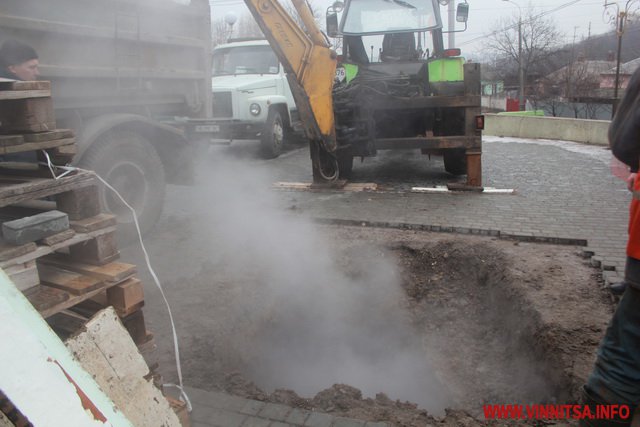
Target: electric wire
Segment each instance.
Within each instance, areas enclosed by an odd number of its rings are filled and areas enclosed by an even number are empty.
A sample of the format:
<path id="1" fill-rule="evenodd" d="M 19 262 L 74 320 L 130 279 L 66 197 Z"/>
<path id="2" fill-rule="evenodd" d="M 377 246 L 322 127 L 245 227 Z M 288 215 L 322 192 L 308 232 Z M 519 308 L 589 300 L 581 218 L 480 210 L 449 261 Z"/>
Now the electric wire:
<path id="1" fill-rule="evenodd" d="M 86 170 L 78 167 L 54 165 L 51 160 L 49 155 L 46 150 L 42 150 L 47 162 L 40 162 L 40 164 L 47 166 L 54 179 L 57 180 L 75 171 L 83 171 L 92 174 L 103 184 L 115 194 L 119 199 L 132 213 L 135 227 L 138 235 L 138 239 L 143 252 L 146 264 L 157 288 L 158 288 L 166 306 L 169 316 L 172 332 L 178 379 L 178 384 L 168 383 L 162 385 L 179 389 L 181 400 L 186 403 L 188 411 L 192 412 L 192 406 L 189 398 L 184 389 L 179 348 L 178 338 L 174 321 L 170 305 L 154 269 L 151 265 L 150 259 L 143 240 L 141 231 L 135 209 L 121 196 L 119 192 L 94 171 Z M 59 175 L 56 175 L 55 169 L 59 169 L 65 171 Z"/>

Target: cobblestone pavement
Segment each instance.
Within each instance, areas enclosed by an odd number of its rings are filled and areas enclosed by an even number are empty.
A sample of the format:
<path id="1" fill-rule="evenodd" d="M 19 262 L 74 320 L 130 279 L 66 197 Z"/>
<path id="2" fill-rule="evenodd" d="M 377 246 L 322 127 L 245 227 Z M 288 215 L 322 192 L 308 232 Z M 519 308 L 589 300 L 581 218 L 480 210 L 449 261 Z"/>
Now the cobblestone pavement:
<path id="1" fill-rule="evenodd" d="M 373 178 L 382 171 L 384 176 L 390 164 L 405 160 L 404 170 L 413 180 L 387 180 L 387 192 L 288 192 L 282 196 L 292 207 L 322 221 L 465 233 L 488 234 L 547 242 L 585 245 L 585 251 L 593 253 L 592 263 L 602 268 L 605 279 L 609 282 L 619 280 L 624 271 L 625 247 L 630 196 L 623 181 L 611 174 L 611 154 L 605 147 L 589 146 L 566 142 L 519 140 L 511 138 L 484 137 L 483 172 L 485 186 L 517 190 L 515 195 L 495 195 L 468 193 L 438 194 L 410 193 L 410 186 L 445 185 L 451 178 L 444 173 L 440 160 L 427 161 L 425 156 L 398 158 L 396 154 L 389 155 L 390 159 L 366 159 L 362 166 L 355 161 L 353 182 L 381 182 Z M 282 178 L 292 180 L 300 177 L 288 175 Z M 310 177 L 302 177 L 308 183 Z M 292 162 L 286 158 L 282 163 Z M 422 176 L 417 179 L 416 172 Z"/>
<path id="2" fill-rule="evenodd" d="M 194 408 L 191 414 L 191 421 L 192 427 L 389 427 L 389 424 L 381 422 L 371 422 L 332 416 L 328 414 L 292 408 L 281 404 L 267 403 L 238 397 L 218 392 L 209 392 L 191 388 L 186 388 L 187 392 Z"/>
<path id="3" fill-rule="evenodd" d="M 613 176 L 610 169 L 611 155 L 604 147 L 585 146 L 581 144 L 484 137 L 483 173 L 485 186 L 516 189 L 515 195 L 495 195 L 472 193 L 434 194 L 412 193 L 411 186 L 445 185 L 452 178 L 444 172 L 441 160 L 407 153 L 381 153 L 378 158 L 368 159 L 362 165 L 356 160 L 352 182 L 385 182 L 382 191 L 370 192 L 316 191 L 288 191 L 272 190 L 283 208 L 318 221 L 371 226 L 381 226 L 449 232 L 484 234 L 545 242 L 584 245 L 585 251 L 593 255 L 591 264 L 601 267 L 606 281 L 618 280 L 624 268 L 629 196 L 623 181 Z M 224 394 L 189 389 L 194 406 L 192 421 L 194 427 L 214 426 L 235 427 L 257 426 L 366 427 L 383 426 L 387 424 L 343 419 L 273 404 L 242 399 Z M 263 183 L 266 190 L 274 181 L 311 182 L 309 154 L 307 148 L 298 148 L 276 159 L 264 162 L 242 153 L 239 157 L 251 167 L 269 173 L 269 181 Z M 168 217 L 179 218 L 208 214 L 203 207 L 201 212 L 190 212 L 190 199 L 198 192 L 180 188 L 169 188 L 165 210 L 160 227 L 166 227 Z M 206 250 L 198 250 L 199 240 L 207 240 L 205 236 L 192 236 L 193 256 L 182 262 L 185 269 L 196 268 L 206 254 Z M 168 265 L 159 267 L 168 280 L 185 273 L 171 270 Z M 215 148 L 233 152 L 234 148 Z M 209 167 L 216 167 L 213 159 Z"/>

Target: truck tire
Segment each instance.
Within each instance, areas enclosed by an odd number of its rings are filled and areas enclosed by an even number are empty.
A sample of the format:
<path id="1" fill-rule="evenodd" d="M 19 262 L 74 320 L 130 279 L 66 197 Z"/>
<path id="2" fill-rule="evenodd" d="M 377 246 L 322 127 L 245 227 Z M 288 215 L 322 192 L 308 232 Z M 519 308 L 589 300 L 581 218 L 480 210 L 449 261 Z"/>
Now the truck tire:
<path id="1" fill-rule="evenodd" d="M 261 153 L 264 158 L 269 159 L 278 157 L 282 151 L 284 143 L 284 124 L 280 112 L 272 108 L 269 113 L 261 139 Z"/>
<path id="2" fill-rule="evenodd" d="M 340 178 L 345 179 L 350 178 L 352 173 L 354 157 L 351 155 L 346 155 L 338 154 L 337 157 L 339 176 Z"/>
<path id="3" fill-rule="evenodd" d="M 143 234 L 151 230 L 159 218 L 163 208 L 165 191 L 165 174 L 162 162 L 153 146 L 143 136 L 131 131 L 112 131 L 101 136 L 89 149 L 83 157 L 80 163 L 81 168 L 93 170 L 119 192 L 122 196 L 136 211 L 140 228 Z M 138 239 L 134 221 L 130 211 L 111 190 L 101 186 L 101 203 L 104 211 L 117 215 L 118 225 L 117 237 L 120 244 L 129 244 L 134 242 Z"/>
<path id="4" fill-rule="evenodd" d="M 467 170 L 467 162 L 466 153 L 464 149 L 452 149 L 444 151 L 443 155 L 444 165 L 446 172 L 457 176 L 466 174 Z"/>

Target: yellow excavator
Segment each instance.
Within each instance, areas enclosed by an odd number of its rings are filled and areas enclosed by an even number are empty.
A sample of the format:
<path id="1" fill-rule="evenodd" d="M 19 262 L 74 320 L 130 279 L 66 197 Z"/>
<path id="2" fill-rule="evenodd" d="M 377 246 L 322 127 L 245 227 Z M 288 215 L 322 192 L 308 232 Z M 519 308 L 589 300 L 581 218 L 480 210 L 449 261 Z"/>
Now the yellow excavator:
<path id="1" fill-rule="evenodd" d="M 443 155 L 445 171 L 455 175 L 467 175 L 466 187 L 481 187 L 481 131 L 484 125 L 480 104 L 480 64 L 466 63 L 458 49 L 444 49 L 440 6 L 449 0 L 355 0 L 337 1 L 327 11 L 327 31 L 331 37 L 342 37 L 342 52 L 339 58 L 318 26 L 306 0 L 291 0 L 303 25 L 301 27 L 278 0 L 244 0 L 287 72 L 290 85 L 310 147 L 314 182 L 321 183 L 350 177 L 354 157 L 376 156 L 378 150 L 401 149 L 418 149 L 424 154 Z M 383 39 L 376 59 L 373 44 L 369 55 L 364 44 L 372 35 Z M 466 23 L 469 5 L 465 2 L 458 4 L 457 21 Z M 342 19 L 338 24 L 338 15 L 341 11 Z"/>

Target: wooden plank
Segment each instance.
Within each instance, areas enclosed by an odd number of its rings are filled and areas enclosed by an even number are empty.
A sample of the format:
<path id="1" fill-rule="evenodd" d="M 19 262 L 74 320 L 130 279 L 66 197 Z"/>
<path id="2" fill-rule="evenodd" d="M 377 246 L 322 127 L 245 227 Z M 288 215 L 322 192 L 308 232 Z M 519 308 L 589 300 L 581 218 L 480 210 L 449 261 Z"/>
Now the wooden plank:
<path id="1" fill-rule="evenodd" d="M 99 266 L 73 261 L 63 254 L 52 254 L 44 257 L 39 261 L 44 263 L 80 273 L 110 282 L 120 282 L 130 277 L 138 271 L 136 265 L 117 262 L 113 262 L 105 265 Z"/>
<path id="2" fill-rule="evenodd" d="M 0 133 L 11 133 L 42 132 L 56 129 L 55 117 L 51 98 L 34 98 L 30 99 L 11 100 L 0 102 Z M 6 93 L 25 93 L 23 92 L 3 92 Z"/>
<path id="3" fill-rule="evenodd" d="M 174 412 L 175 412 L 182 426 L 183 427 L 191 427 L 189 412 L 187 408 L 187 404 L 186 403 L 168 396 L 165 396 Z"/>
<path id="4" fill-rule="evenodd" d="M 21 144 L 25 142 L 23 135 L 0 135 L 0 146 L 8 146 Z"/>
<path id="5" fill-rule="evenodd" d="M 79 233 L 70 239 L 50 246 L 37 246 L 37 249 L 33 251 L 23 255 L 3 261 L 0 261 L 0 268 L 5 268 L 9 266 L 18 264 L 37 259 L 59 250 L 67 248 L 71 245 L 91 239 L 102 234 L 113 232 L 117 229 L 114 227 L 104 229 L 89 233 Z"/>
<path id="6" fill-rule="evenodd" d="M 143 286 L 140 280 L 136 278 L 131 278 L 123 282 L 108 289 L 107 292 L 107 301 L 109 305 L 113 306 L 120 317 L 124 317 L 129 315 L 138 310 L 144 306 L 144 291 Z"/>
<path id="7" fill-rule="evenodd" d="M 143 344 L 153 337 L 152 335 L 148 334 L 146 327 L 143 311 L 139 310 L 121 319 L 124 326 L 127 330 L 136 345 L 140 345 Z"/>
<path id="8" fill-rule="evenodd" d="M 37 244 L 30 242 L 24 245 L 18 246 L 11 245 L 7 243 L 0 239 L 0 261 L 4 261 L 19 257 L 34 251 L 37 249 Z"/>
<path id="9" fill-rule="evenodd" d="M 37 311 L 38 311 L 45 317 L 49 316 L 44 314 L 47 314 L 51 315 L 69 307 L 65 307 L 55 310 L 54 307 L 62 307 L 62 304 L 70 300 L 70 295 L 66 292 L 45 286 L 39 285 L 24 292 L 25 295 Z"/>
<path id="10" fill-rule="evenodd" d="M 41 283 L 53 287 L 66 291 L 74 295 L 83 295 L 91 291 L 104 287 L 104 283 L 96 278 L 69 271 L 53 266 L 40 263 L 38 269 Z"/>
<path id="11" fill-rule="evenodd" d="M 46 98 L 51 97 L 51 90 L 36 89 L 38 90 L 18 90 L 20 91 L 12 90 L 4 90 L 0 91 L 0 101 L 15 100 L 31 99 L 36 98 Z"/>
<path id="12" fill-rule="evenodd" d="M 117 219 L 115 215 L 108 214 L 104 213 L 101 213 L 95 216 L 80 220 L 72 221 L 70 222 L 70 226 L 75 230 L 82 233 L 86 233 L 98 230 L 106 227 L 113 226 L 117 225 Z"/>
<path id="13" fill-rule="evenodd" d="M 37 90 L 51 90 L 51 85 L 49 81 L 0 81 L 0 90 L 7 91 L 5 90 L 12 91 Z"/>
<path id="14" fill-rule="evenodd" d="M 95 177 L 90 173 L 81 171 L 61 178 L 57 180 L 42 178 L 14 177 L 6 175 L 0 175 L 0 207 L 10 205 L 29 200 L 38 199 L 53 195 L 67 192 L 71 190 L 77 190 L 85 186 L 95 185 Z M 67 211 L 59 207 L 59 210 L 65 212 Z M 70 216 L 70 219 L 75 219 Z"/>
<path id="15" fill-rule="evenodd" d="M 38 272 L 35 261 L 31 261 L 24 264 L 12 266 L 8 268 L 4 269 L 5 272 L 20 291 L 24 291 L 40 284 Z"/>
<path id="16" fill-rule="evenodd" d="M 17 145 L 5 146 L 0 146 L 0 155 L 7 154 L 40 150 L 75 144 L 75 138 L 67 138 L 65 139 L 60 139 L 37 142 L 28 142 L 21 144 Z"/>
<path id="17" fill-rule="evenodd" d="M 38 242 L 44 245 L 51 246 L 61 243 L 70 239 L 74 237 L 76 233 L 73 229 L 69 229 L 51 236 L 46 237 Z"/>
<path id="18" fill-rule="evenodd" d="M 54 140 L 75 138 L 74 131 L 69 129 L 57 129 L 52 131 L 29 134 L 22 135 L 25 142 L 41 142 Z"/>

